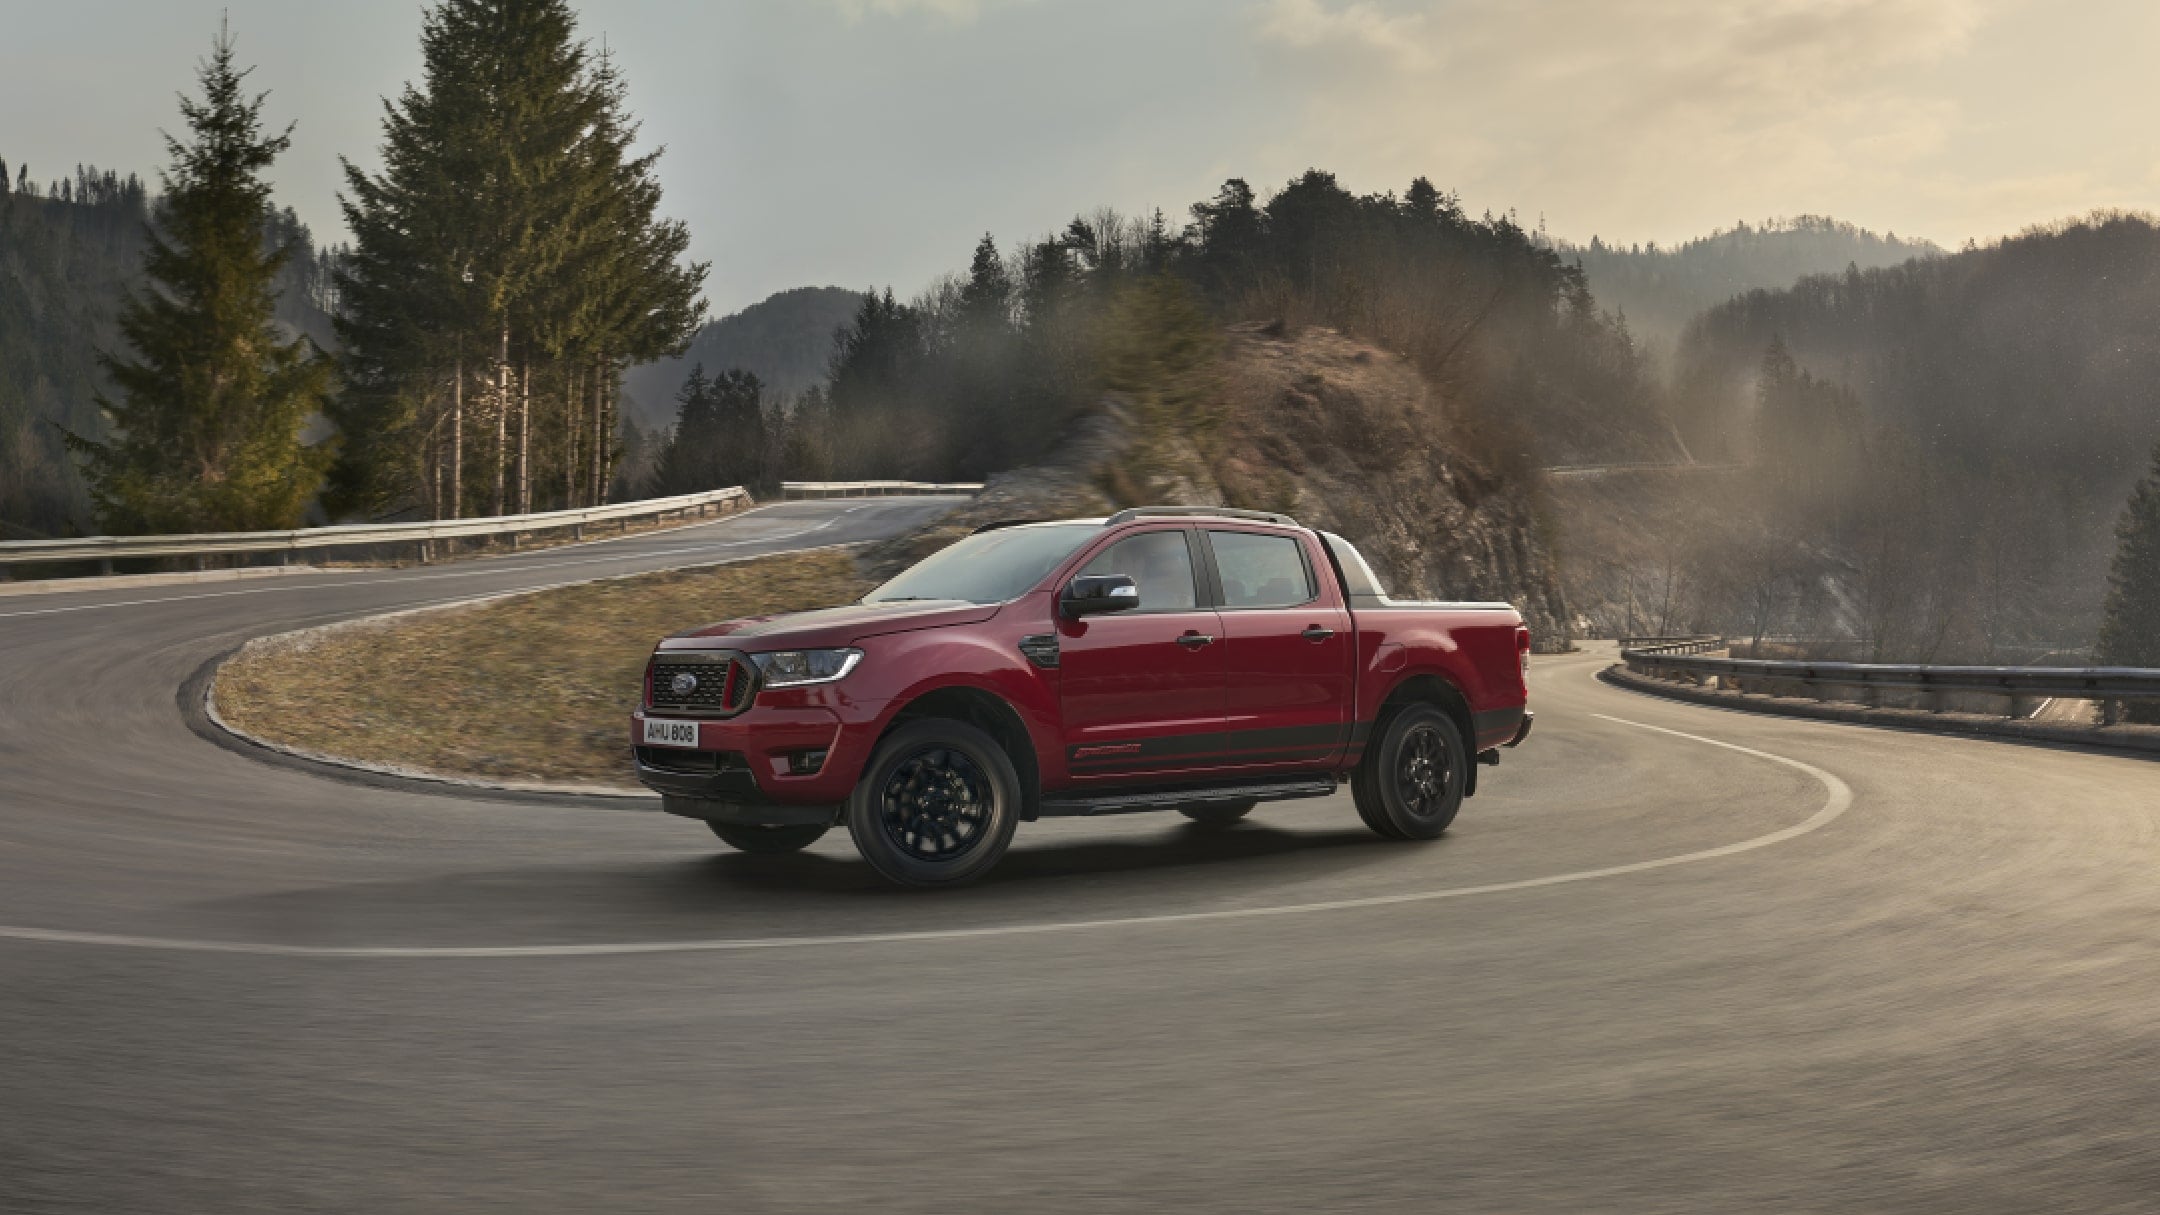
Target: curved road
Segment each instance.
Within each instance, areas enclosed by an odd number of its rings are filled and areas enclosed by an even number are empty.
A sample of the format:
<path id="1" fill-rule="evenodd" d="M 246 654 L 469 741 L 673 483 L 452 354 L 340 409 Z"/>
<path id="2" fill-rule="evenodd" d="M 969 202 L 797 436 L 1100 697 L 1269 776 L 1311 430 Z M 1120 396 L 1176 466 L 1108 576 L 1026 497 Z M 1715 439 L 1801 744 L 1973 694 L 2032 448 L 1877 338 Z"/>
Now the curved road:
<path id="1" fill-rule="evenodd" d="M 725 853 L 694 824 L 618 807 L 515 802 L 357 785 L 264 764 L 202 741 L 182 723 L 175 692 L 204 662 L 249 636 L 447 598 L 899 531 L 940 504 L 898 499 L 788 504 L 697 528 L 455 566 L 0 599 L 0 1207 L 15 1211 L 1734 1211 L 2155 1211 L 2160 1188 L 2160 763 L 1756 716 L 1642 698 L 1595 681 L 1604 652 L 1542 660 L 1532 678 L 1541 725 L 1438 843 L 1412 847 L 1371 837 L 1341 798 L 1276 806 L 1223 833 L 1156 816 L 1037 823 L 983 885 L 930 897 L 885 889 L 837 837 L 781 860 Z"/>

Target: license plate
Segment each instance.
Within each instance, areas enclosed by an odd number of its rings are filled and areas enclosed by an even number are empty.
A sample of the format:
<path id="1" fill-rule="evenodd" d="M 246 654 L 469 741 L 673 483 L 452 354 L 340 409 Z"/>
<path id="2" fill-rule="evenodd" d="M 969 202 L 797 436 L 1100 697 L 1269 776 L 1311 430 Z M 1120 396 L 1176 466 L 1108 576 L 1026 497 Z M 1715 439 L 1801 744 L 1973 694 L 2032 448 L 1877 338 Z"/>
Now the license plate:
<path id="1" fill-rule="evenodd" d="M 697 748 L 699 740 L 699 723 L 695 721 L 646 718 L 643 723 L 643 742 L 648 745 L 689 748 Z"/>

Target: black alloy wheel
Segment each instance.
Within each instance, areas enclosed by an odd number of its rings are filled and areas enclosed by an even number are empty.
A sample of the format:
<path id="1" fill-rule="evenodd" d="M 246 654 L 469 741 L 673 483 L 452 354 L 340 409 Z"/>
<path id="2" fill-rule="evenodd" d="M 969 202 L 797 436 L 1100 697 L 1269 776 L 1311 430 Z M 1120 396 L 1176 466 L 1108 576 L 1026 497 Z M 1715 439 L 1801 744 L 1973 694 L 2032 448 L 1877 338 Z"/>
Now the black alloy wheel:
<path id="1" fill-rule="evenodd" d="M 1406 734 L 1396 764 L 1397 792 L 1406 810 L 1415 817 L 1428 818 L 1440 813 L 1451 783 L 1451 768 L 1447 745 L 1437 725 L 1423 721 Z"/>
<path id="2" fill-rule="evenodd" d="M 980 766 L 962 750 L 934 742 L 905 755 L 891 771 L 878 795 L 879 821 L 888 840 L 901 851 L 922 861 L 941 862 L 963 855 L 979 843 L 992 819 L 994 796 L 989 779 Z"/>
<path id="3" fill-rule="evenodd" d="M 1387 720 L 1375 745 L 1367 752 L 1352 779 L 1353 799 L 1361 819 L 1380 836 L 1397 839 L 1431 839 L 1443 833 L 1455 818 L 1466 791 L 1469 757 L 1457 724 L 1436 706 L 1421 703 L 1402 707 Z"/>
<path id="4" fill-rule="evenodd" d="M 1009 756 L 991 735 L 963 721 L 928 717 L 898 726 L 879 744 L 849 800 L 845 819 L 858 851 L 875 870 L 897 884 L 919 887 L 950 886 L 973 880 L 994 865 L 1009 847 L 1023 803 L 1019 778 Z"/>

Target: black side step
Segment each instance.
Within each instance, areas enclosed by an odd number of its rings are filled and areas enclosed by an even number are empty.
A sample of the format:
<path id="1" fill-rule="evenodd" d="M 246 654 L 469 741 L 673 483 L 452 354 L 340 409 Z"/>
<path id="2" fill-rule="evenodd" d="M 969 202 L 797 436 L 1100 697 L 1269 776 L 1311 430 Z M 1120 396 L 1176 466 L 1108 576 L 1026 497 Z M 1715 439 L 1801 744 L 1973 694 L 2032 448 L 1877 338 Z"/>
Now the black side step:
<path id="1" fill-rule="evenodd" d="M 1266 801 L 1328 796 L 1337 792 L 1338 782 L 1331 777 L 1225 786 L 1212 786 L 1046 799 L 1041 806 L 1040 817 L 1091 816 L 1176 809 L 1180 807 L 1251 801 Z"/>

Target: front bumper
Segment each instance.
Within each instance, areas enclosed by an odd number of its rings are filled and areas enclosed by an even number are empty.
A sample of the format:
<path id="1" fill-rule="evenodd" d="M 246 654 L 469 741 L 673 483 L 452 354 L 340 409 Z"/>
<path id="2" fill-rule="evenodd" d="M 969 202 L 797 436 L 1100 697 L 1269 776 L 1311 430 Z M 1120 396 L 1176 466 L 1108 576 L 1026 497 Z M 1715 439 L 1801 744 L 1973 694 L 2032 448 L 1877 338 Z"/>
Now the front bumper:
<path id="1" fill-rule="evenodd" d="M 831 823 L 850 792 L 876 733 L 874 726 L 849 727 L 838 714 L 820 707 L 758 707 L 731 718 L 699 720 L 697 748 L 647 747 L 642 742 L 645 711 L 634 712 L 630 727 L 639 783 L 661 794 L 668 812 L 713 821 L 761 825 Z M 814 771 L 800 771 L 801 758 L 823 752 L 823 758 Z M 671 720 L 683 720 L 675 714 L 653 714 Z"/>

